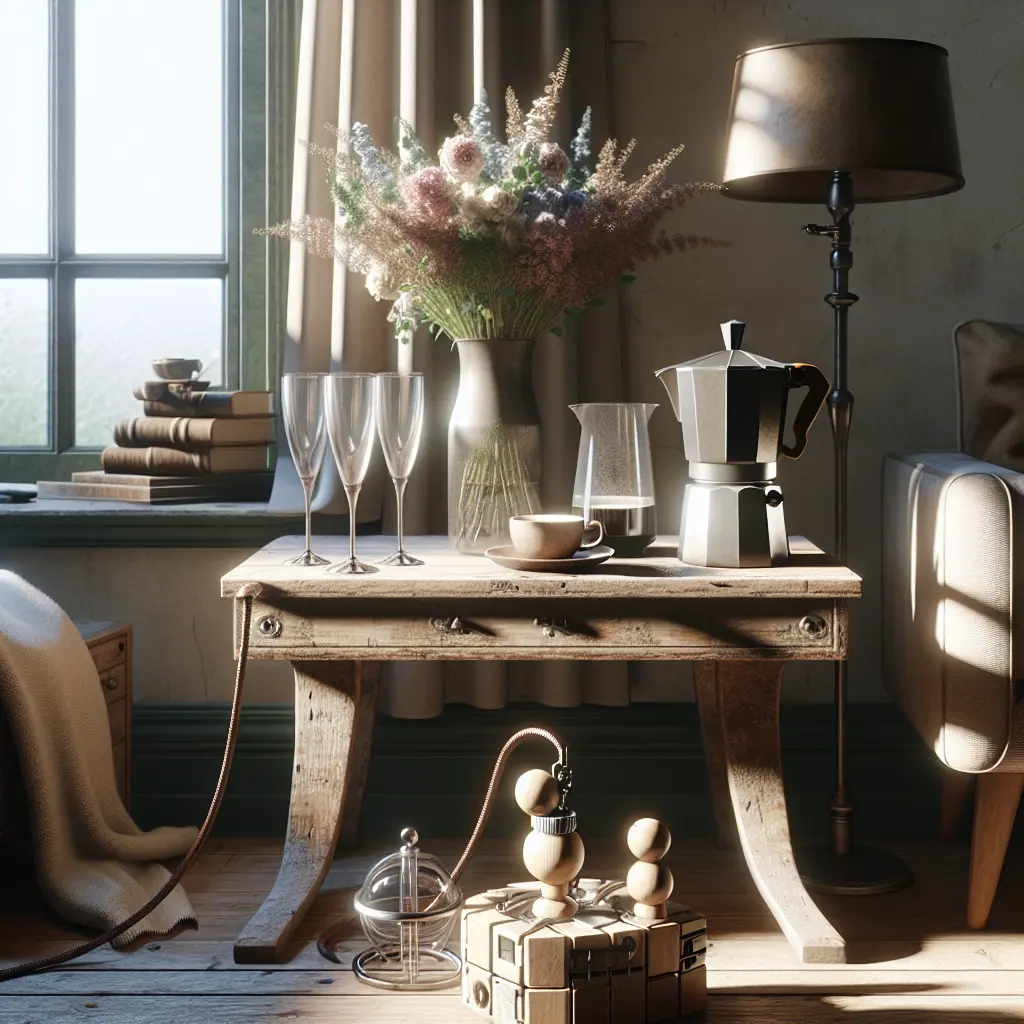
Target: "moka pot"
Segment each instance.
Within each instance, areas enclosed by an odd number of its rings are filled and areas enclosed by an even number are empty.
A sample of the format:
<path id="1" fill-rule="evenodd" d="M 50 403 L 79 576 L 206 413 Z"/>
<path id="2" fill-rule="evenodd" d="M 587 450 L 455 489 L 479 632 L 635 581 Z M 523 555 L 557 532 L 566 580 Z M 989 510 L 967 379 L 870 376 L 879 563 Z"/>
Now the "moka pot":
<path id="1" fill-rule="evenodd" d="M 789 556 L 781 490 L 775 482 L 779 456 L 796 459 L 805 451 L 809 429 L 829 392 L 830 383 L 819 368 L 810 364 L 785 364 L 741 350 L 744 323 L 733 320 L 721 325 L 725 348 L 721 351 L 656 371 L 656 375 L 665 387 L 682 430 L 690 479 L 684 491 L 679 539 L 679 559 L 695 565 L 730 567 L 761 567 L 784 564 Z M 808 390 L 793 420 L 794 444 L 788 445 L 783 440 L 789 391 L 806 385 Z"/>

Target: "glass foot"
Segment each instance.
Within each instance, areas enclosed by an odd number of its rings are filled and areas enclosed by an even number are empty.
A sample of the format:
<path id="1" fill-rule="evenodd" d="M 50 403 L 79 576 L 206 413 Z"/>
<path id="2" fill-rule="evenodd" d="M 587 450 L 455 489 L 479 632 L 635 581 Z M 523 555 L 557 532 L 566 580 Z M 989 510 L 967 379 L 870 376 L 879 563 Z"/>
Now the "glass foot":
<path id="1" fill-rule="evenodd" d="M 341 563 L 330 567 L 327 572 L 333 574 L 368 574 L 375 573 L 379 571 L 375 566 L 365 564 L 356 558 L 348 558 Z"/>
<path id="2" fill-rule="evenodd" d="M 378 565 L 393 566 L 420 566 L 424 564 L 424 561 L 408 554 L 405 550 L 400 550 L 379 561 Z"/>
<path id="3" fill-rule="evenodd" d="M 319 566 L 329 564 L 330 560 L 307 550 L 299 555 L 286 560 L 282 564 L 286 565 L 305 566 Z"/>

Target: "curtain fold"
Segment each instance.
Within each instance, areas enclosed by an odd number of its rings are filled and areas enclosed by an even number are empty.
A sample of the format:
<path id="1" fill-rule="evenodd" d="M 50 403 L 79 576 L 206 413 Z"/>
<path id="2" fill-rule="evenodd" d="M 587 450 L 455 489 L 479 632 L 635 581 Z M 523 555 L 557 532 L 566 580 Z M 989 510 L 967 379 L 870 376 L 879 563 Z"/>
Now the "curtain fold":
<path id="1" fill-rule="evenodd" d="M 503 129 L 505 85 L 512 85 L 525 105 L 541 92 L 566 45 L 573 50 L 567 99 L 563 99 L 556 135 L 566 148 L 586 104 L 594 107 L 595 140 L 607 138 L 611 105 L 608 84 L 605 3 L 564 0 L 304 0 L 300 46 L 291 217 L 333 215 L 318 158 L 311 158 L 303 142 L 330 143 L 325 122 L 345 127 L 358 120 L 367 124 L 378 142 L 394 145 L 396 114 L 414 125 L 429 152 L 455 131 L 452 115 L 466 113 L 485 88 L 499 132 Z M 290 252 L 284 370 L 416 370 L 424 373 L 427 398 L 424 444 L 406 494 L 406 534 L 446 533 L 446 426 L 457 386 L 457 357 L 445 341 L 433 342 L 423 331 L 403 350 L 395 343 L 384 305 L 373 302 L 359 277 L 292 246 Z M 483 708 L 499 708 L 511 700 L 531 700 L 559 708 L 588 703 L 620 705 L 630 701 L 627 665 L 613 662 L 451 663 L 416 662 L 390 665 L 382 689 L 380 710 L 399 717 L 424 718 L 440 714 L 446 701 L 459 701 Z M 572 335 L 539 339 L 534 375 L 544 434 L 543 506 L 550 511 L 569 510 L 579 428 L 568 404 L 588 400 L 625 400 L 618 303 L 613 295 L 605 307 L 591 311 Z M 359 502 L 358 521 L 383 519 L 386 531 L 394 528 L 394 501 L 391 484 L 378 453 Z M 301 491 L 286 449 L 279 457 L 272 508 L 301 510 Z M 327 458 L 314 507 L 321 512 L 344 512 L 346 508 L 335 468 Z M 579 359 L 577 339 L 586 338 L 585 358 Z"/>

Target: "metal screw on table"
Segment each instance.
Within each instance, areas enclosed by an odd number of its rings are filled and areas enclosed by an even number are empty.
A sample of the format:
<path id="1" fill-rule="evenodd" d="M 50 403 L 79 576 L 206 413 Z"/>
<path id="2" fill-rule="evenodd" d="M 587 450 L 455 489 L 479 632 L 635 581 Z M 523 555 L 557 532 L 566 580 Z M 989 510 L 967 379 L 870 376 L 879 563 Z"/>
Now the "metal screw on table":
<path id="1" fill-rule="evenodd" d="M 278 637 L 282 634 L 283 626 L 280 620 L 274 617 L 264 617 L 258 624 L 257 628 L 261 637 L 268 639 L 273 639 Z"/>
<path id="2" fill-rule="evenodd" d="M 801 633 L 811 639 L 819 639 L 826 635 L 828 631 L 828 624 L 821 616 L 812 614 L 803 617 L 798 624 L 798 628 Z"/>

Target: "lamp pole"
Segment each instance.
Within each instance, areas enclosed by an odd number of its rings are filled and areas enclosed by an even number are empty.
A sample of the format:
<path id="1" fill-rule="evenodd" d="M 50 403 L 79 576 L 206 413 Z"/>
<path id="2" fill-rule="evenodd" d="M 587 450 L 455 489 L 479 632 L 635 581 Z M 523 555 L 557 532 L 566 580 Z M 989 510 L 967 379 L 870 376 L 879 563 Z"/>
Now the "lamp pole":
<path id="1" fill-rule="evenodd" d="M 894 891 L 912 883 L 912 875 L 905 863 L 893 854 L 867 847 L 853 846 L 853 806 L 847 788 L 848 677 L 846 660 L 835 661 L 835 742 L 836 772 L 835 789 L 830 805 L 830 842 L 803 850 L 797 860 L 801 876 L 809 890 L 842 895 L 870 895 Z M 855 205 L 852 177 L 848 171 L 833 171 L 826 204 L 834 222 L 829 225 L 805 224 L 807 234 L 831 238 L 830 264 L 833 274 L 833 289 L 824 299 L 833 308 L 834 334 L 834 362 L 833 385 L 827 401 L 834 443 L 834 530 L 836 559 L 845 566 L 848 555 L 848 452 L 854 397 L 848 386 L 847 342 L 849 309 L 859 298 L 849 290 L 849 272 L 853 265 L 851 215 Z"/>

